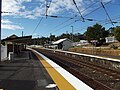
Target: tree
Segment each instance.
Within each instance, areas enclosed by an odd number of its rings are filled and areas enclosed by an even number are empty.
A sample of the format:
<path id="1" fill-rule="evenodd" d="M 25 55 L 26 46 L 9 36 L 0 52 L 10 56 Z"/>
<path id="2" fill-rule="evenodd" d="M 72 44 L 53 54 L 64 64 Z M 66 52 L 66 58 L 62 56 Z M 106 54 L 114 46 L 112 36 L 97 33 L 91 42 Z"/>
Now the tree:
<path id="1" fill-rule="evenodd" d="M 51 41 L 55 41 L 55 35 L 51 35 L 50 37 Z"/>
<path id="2" fill-rule="evenodd" d="M 108 31 L 105 31 L 105 28 L 100 25 L 97 23 L 95 25 L 88 27 L 86 32 L 84 34 L 86 38 L 88 41 L 89 42 L 91 42 L 91 40 L 97 40 L 99 44 L 100 43 L 102 44 L 106 41 L 104 40 L 107 35 L 108 37 Z M 104 42 L 103 43 L 103 41 L 104 41 Z"/>
<path id="3" fill-rule="evenodd" d="M 82 39 L 85 37 L 83 35 L 79 33 L 75 33 L 74 35 L 73 33 L 73 42 L 79 42 L 81 38 Z M 67 38 L 72 40 L 72 33 L 67 34 L 69 33 L 66 34 L 64 33 L 59 36 L 55 38 L 57 38 L 57 40 L 58 40 L 62 38 Z"/>
<path id="4" fill-rule="evenodd" d="M 120 42 L 120 26 L 117 26 L 115 29 L 114 34 L 116 39 Z"/>
<path id="5" fill-rule="evenodd" d="M 85 39 L 83 34 L 77 33 L 76 33 L 72 36 L 74 37 L 73 40 L 75 42 L 79 42 L 80 40 L 84 40 Z"/>

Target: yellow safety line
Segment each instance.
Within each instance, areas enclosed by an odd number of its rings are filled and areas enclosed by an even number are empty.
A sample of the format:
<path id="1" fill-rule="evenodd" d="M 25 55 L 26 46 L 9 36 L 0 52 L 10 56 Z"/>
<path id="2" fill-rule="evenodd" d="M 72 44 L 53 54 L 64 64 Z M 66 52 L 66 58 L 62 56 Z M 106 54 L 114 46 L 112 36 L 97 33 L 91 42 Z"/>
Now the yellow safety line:
<path id="1" fill-rule="evenodd" d="M 62 90 L 76 90 L 63 76 L 51 66 L 48 62 L 44 60 L 41 56 L 34 52 L 35 54 L 38 58 L 49 74 L 53 80 L 56 84 L 59 89 Z"/>

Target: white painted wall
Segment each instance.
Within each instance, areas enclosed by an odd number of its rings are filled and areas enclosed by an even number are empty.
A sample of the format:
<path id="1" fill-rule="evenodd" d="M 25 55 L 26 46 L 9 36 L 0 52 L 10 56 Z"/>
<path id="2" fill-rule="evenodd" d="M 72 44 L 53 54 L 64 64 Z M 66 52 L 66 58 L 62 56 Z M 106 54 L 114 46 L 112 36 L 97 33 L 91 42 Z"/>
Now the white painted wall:
<path id="1" fill-rule="evenodd" d="M 106 43 L 117 42 L 117 41 L 114 36 L 112 37 L 108 37 L 104 38 L 106 39 Z"/>
<path id="2" fill-rule="evenodd" d="M 5 46 L 1 45 L 1 61 L 3 61 L 7 59 L 7 46 Z"/>
<path id="3" fill-rule="evenodd" d="M 87 40 L 80 40 L 80 42 L 75 42 L 74 41 L 73 46 L 78 46 L 85 45 L 89 44 Z"/>

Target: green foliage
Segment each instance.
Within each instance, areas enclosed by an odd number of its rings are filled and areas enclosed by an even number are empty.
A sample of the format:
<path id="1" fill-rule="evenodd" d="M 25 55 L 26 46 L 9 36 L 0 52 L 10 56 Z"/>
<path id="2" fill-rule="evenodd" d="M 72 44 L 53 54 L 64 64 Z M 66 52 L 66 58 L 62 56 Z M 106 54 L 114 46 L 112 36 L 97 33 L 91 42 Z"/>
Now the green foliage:
<path id="1" fill-rule="evenodd" d="M 39 45 L 50 44 L 51 42 L 49 41 L 56 41 L 60 39 L 66 38 L 71 39 L 72 34 L 70 33 L 71 34 L 66 33 L 68 34 L 63 33 L 62 35 L 56 37 L 55 35 L 50 35 L 50 37 L 46 37 L 36 38 L 32 39 L 31 44 L 32 46 L 32 44 Z M 73 34 L 73 41 L 75 42 L 79 42 L 80 40 L 80 39 L 84 38 L 82 37 L 84 36 L 79 33 L 75 33 L 77 34 Z"/>
<path id="2" fill-rule="evenodd" d="M 81 38 L 82 40 L 84 38 L 82 34 L 78 33 L 74 34 L 73 35 L 73 41 L 75 42 L 79 42 Z M 65 34 L 64 32 L 62 35 L 56 37 L 56 40 L 58 40 L 62 38 L 67 38 L 71 40 L 72 40 L 72 33 L 68 34 L 70 33 Z"/>
<path id="3" fill-rule="evenodd" d="M 114 34 L 116 39 L 120 42 L 120 26 L 117 26 L 115 29 Z"/>
<path id="4" fill-rule="evenodd" d="M 51 35 L 50 37 L 51 41 L 55 41 L 55 35 Z"/>
<path id="5" fill-rule="evenodd" d="M 106 29 L 97 23 L 95 25 L 88 27 L 86 32 L 84 34 L 86 38 L 88 41 L 89 42 L 92 40 L 97 40 L 98 42 L 102 39 L 104 39 L 107 35 L 108 37 L 108 32 L 104 30 Z"/>

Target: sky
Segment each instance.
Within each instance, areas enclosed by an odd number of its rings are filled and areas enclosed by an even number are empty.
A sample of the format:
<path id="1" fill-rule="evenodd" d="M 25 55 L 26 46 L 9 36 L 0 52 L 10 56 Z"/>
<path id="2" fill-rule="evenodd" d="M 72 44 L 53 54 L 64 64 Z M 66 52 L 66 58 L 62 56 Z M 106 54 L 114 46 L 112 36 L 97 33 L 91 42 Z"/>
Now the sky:
<path id="1" fill-rule="evenodd" d="M 87 27 L 91 26 L 97 23 L 101 24 L 102 26 L 106 28 L 106 30 L 111 27 L 119 26 L 120 24 L 120 1 L 118 0 L 2 0 L 2 18 L 1 22 L 2 30 L 1 35 L 2 39 L 3 39 L 13 34 L 15 34 L 18 36 L 22 36 L 22 30 L 24 36 L 28 35 L 32 35 L 34 37 L 32 38 L 43 37 L 48 37 L 51 35 L 50 34 L 58 36 L 62 34 L 63 33 L 71 33 L 72 31 L 72 27 L 70 26 L 73 26 L 73 33 L 79 33 L 83 34 L 87 29 Z M 75 1 L 76 5 L 75 7 L 75 5 L 73 1 Z M 118 22 L 113 24 L 111 22 Z M 57 16 L 55 17 L 50 17 L 52 16 Z M 103 3 L 104 7 L 102 7 L 102 6 Z M 77 5 L 78 9 L 76 7 Z M 92 21 L 89 20 L 93 19 L 92 20 Z M 105 11 L 106 9 L 106 13 Z M 47 14 L 47 18 L 46 16 Z"/>

